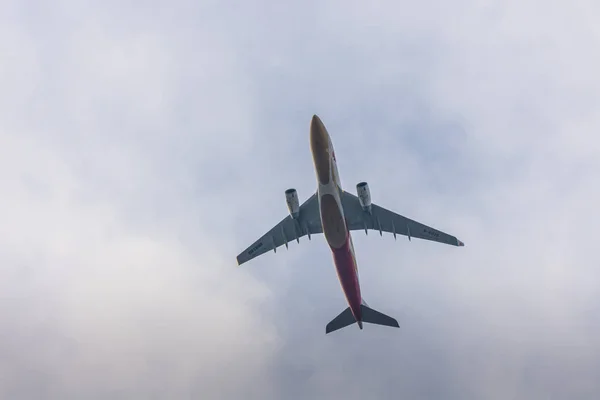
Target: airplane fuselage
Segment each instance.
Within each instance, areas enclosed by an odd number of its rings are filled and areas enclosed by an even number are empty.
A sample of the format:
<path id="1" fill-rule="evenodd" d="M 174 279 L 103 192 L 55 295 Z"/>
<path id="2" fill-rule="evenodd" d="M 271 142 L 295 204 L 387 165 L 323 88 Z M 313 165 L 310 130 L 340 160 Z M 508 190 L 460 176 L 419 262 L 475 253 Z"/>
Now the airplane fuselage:
<path id="1" fill-rule="evenodd" d="M 345 220 L 343 207 L 341 199 L 342 188 L 333 146 L 329 135 L 322 121 L 315 115 L 311 121 L 310 130 L 310 143 L 316 174 L 318 186 L 318 196 L 321 221 L 324 235 L 332 252 L 337 274 L 349 306 L 360 328 L 362 329 L 361 305 L 362 301 L 356 260 L 351 236 Z"/>

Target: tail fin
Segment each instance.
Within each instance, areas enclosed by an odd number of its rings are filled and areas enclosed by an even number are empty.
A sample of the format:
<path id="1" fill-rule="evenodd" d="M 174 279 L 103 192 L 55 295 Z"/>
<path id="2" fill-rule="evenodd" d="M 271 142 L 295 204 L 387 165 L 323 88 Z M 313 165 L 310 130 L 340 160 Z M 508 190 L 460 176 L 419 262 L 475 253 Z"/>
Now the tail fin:
<path id="1" fill-rule="evenodd" d="M 364 301 L 360 306 L 361 310 L 361 321 L 357 321 L 352 313 L 351 308 L 347 308 L 329 323 L 326 325 L 326 334 L 340 329 L 353 324 L 353 323 L 357 322 L 361 330 L 363 322 L 379 325 L 394 327 L 399 327 L 397 320 L 384 314 L 372 309 L 368 307 Z"/>

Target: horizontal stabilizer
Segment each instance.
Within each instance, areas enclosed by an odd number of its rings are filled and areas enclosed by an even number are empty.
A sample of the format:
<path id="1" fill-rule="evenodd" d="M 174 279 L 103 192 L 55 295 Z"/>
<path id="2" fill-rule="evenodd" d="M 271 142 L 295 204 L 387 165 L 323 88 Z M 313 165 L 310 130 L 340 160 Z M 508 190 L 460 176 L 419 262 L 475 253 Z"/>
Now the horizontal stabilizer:
<path id="1" fill-rule="evenodd" d="M 392 327 L 399 327 L 397 320 L 378 311 L 374 310 L 367 306 L 364 300 L 360 306 L 361 310 L 361 320 L 357 322 L 349 306 L 326 326 L 326 333 L 330 333 L 350 325 L 356 322 L 361 330 L 363 322 Z"/>
<path id="2" fill-rule="evenodd" d="M 326 334 L 340 329 L 350 325 L 356 322 L 356 320 L 353 315 L 350 308 L 348 307 L 341 313 L 329 323 L 327 324 L 326 329 Z"/>
<path id="3" fill-rule="evenodd" d="M 372 309 L 363 304 L 361 306 L 362 321 L 368 323 L 386 326 L 395 327 L 399 327 L 397 320 L 391 317 L 379 312 Z"/>

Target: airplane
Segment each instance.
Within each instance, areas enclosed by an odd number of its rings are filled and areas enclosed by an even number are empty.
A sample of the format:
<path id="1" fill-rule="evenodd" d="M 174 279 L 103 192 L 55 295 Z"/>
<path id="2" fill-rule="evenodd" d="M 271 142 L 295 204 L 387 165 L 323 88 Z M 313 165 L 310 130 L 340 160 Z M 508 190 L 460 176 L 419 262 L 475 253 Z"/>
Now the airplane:
<path id="1" fill-rule="evenodd" d="M 341 185 L 334 148 L 328 132 L 320 118 L 314 114 L 310 126 L 310 144 L 318 186 L 316 192 L 300 206 L 296 189 L 286 189 L 285 194 L 289 215 L 237 256 L 238 265 L 245 263 L 271 250 L 276 252 L 278 247 L 285 245 L 287 249 L 289 242 L 295 240 L 299 243 L 301 237 L 323 233 L 332 252 L 338 278 L 349 306 L 326 326 L 326 334 L 357 323 L 359 329 L 363 330 L 363 323 L 368 323 L 399 328 L 397 320 L 369 307 L 362 297 L 351 231 L 364 230 L 367 235 L 369 230 L 392 233 L 395 239 L 397 235 L 428 240 L 455 246 L 465 246 L 462 242 L 455 237 L 390 211 L 371 202 L 370 188 L 366 182 L 356 184 L 357 196 L 343 190 Z"/>

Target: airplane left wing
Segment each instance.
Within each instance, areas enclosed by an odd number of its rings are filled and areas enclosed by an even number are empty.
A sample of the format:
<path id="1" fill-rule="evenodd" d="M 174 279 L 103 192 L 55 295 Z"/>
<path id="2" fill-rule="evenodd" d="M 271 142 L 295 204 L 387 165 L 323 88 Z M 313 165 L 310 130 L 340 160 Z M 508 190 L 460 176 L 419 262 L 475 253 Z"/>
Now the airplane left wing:
<path id="1" fill-rule="evenodd" d="M 315 234 L 322 233 L 322 229 L 320 217 L 318 197 L 316 192 L 299 207 L 300 211 L 298 217 L 294 219 L 289 215 L 280 222 L 245 250 L 237 256 L 238 266 L 271 250 L 276 251 L 277 248 L 285 244 L 287 248 L 289 242 L 296 240 L 298 242 L 301 237 L 308 235 Z"/>
<path id="2" fill-rule="evenodd" d="M 453 236 L 388 210 L 375 204 L 371 204 L 371 213 L 364 211 L 359 201 L 358 197 L 343 190 L 342 197 L 342 201 L 345 215 L 349 230 L 365 230 L 365 232 L 369 229 L 384 232 L 408 236 L 409 240 L 413 237 L 456 246 L 464 246 L 464 243 Z"/>

